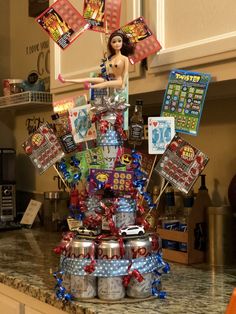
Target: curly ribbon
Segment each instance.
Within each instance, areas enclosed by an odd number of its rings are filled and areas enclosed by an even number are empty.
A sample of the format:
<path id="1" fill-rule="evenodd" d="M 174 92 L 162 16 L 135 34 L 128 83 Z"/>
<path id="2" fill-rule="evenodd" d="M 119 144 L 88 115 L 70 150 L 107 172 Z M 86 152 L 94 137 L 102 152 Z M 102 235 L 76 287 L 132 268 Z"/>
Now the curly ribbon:
<path id="1" fill-rule="evenodd" d="M 132 166 L 134 173 L 134 179 L 133 183 L 134 189 L 135 187 L 137 191 L 143 198 L 147 203 L 150 210 L 151 210 L 156 207 L 154 203 L 153 205 L 152 197 L 149 193 L 145 191 L 145 186 L 147 182 L 147 178 L 145 173 L 141 170 L 141 155 L 134 150 L 133 149 L 131 154 L 132 158 Z M 145 229 L 148 229 L 150 225 L 147 223 L 145 219 L 144 219 L 140 222 L 145 225 Z M 142 211 L 143 211 L 143 207 L 141 205 L 137 208 Z"/>
<path id="2" fill-rule="evenodd" d="M 161 291 L 160 289 L 161 285 L 161 283 L 160 279 L 156 279 L 158 280 L 154 280 L 152 283 L 152 287 L 151 289 L 152 295 L 157 297 L 161 299 L 165 299 L 167 294 L 166 293 L 165 291 Z"/>
<path id="3" fill-rule="evenodd" d="M 91 262 L 90 264 L 85 266 L 84 268 L 85 272 L 90 274 L 94 272 L 95 270 L 96 261 L 95 260 L 95 245 L 93 241 L 92 247 L 91 254 L 90 258 L 91 256 Z"/>
<path id="4" fill-rule="evenodd" d="M 140 272 L 136 269 L 135 269 L 131 271 L 130 269 L 132 265 L 132 261 L 129 265 L 127 270 L 128 274 L 129 275 L 124 276 L 123 279 L 123 283 L 124 287 L 127 287 L 129 284 L 132 277 L 134 277 L 138 282 L 142 282 L 144 279 Z"/>
<path id="5" fill-rule="evenodd" d="M 100 120 L 100 124 L 99 129 L 100 127 L 100 132 L 103 134 L 105 134 L 109 127 L 109 122 L 105 120 Z"/>
<path id="6" fill-rule="evenodd" d="M 54 253 L 59 254 L 65 253 L 67 252 L 71 242 L 75 236 L 75 233 L 72 232 L 68 232 L 63 234 L 61 242 L 58 246 L 53 249 Z"/>
<path id="7" fill-rule="evenodd" d="M 56 284 L 54 288 L 56 295 L 57 299 L 59 299 L 65 302 L 71 301 L 73 297 L 71 294 L 66 292 L 66 288 L 62 286 L 63 281 L 62 277 L 64 273 L 64 271 L 57 271 L 59 272 L 54 272 L 53 275 L 56 280 Z"/>
<path id="8" fill-rule="evenodd" d="M 111 95 L 113 96 L 108 96 L 96 97 L 94 101 L 94 107 L 91 108 L 91 110 L 97 114 L 106 113 L 104 112 L 113 111 L 119 111 L 123 112 L 124 111 L 130 106 L 126 101 L 125 97 L 124 97 L 121 95 Z"/>

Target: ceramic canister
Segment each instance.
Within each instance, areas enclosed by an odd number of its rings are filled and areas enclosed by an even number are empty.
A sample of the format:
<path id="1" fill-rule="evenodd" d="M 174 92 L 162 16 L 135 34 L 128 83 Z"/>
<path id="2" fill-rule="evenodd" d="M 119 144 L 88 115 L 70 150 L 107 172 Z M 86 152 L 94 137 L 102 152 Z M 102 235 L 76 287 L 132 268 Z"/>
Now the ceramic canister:
<path id="1" fill-rule="evenodd" d="M 82 299 L 93 298 L 96 296 L 97 292 L 96 277 L 91 275 L 79 276 L 75 275 L 71 275 L 71 292 L 74 297 Z M 94 242 L 90 240 L 84 239 L 74 239 L 71 244 L 70 248 L 69 249 L 69 255 L 71 258 L 80 259 L 89 259 L 94 256 Z"/>
<path id="2" fill-rule="evenodd" d="M 119 300 L 125 297 L 125 289 L 122 282 L 123 278 L 122 276 L 115 276 L 113 277 L 99 277 L 98 280 L 98 296 L 100 299 L 107 300 Z M 98 259 L 121 259 L 122 257 L 120 248 L 120 244 L 116 241 L 112 240 L 102 240 L 98 247 Z"/>

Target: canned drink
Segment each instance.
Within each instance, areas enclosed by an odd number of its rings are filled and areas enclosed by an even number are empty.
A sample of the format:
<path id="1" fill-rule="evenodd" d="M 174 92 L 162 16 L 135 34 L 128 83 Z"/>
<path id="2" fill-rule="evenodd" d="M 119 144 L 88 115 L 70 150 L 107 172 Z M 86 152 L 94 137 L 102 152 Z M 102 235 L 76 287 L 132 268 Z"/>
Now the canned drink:
<path id="1" fill-rule="evenodd" d="M 68 256 L 72 258 L 86 258 L 88 259 L 94 257 L 95 249 L 94 243 L 92 240 L 82 239 L 74 238 L 76 239 L 73 239 L 68 249 Z"/>
<path id="2" fill-rule="evenodd" d="M 129 259 L 134 259 L 143 257 L 144 258 L 150 255 L 152 251 L 152 243 L 150 237 L 147 237 L 143 238 L 129 240 L 127 241 L 125 246 L 126 258 Z M 142 275 L 144 279 L 142 282 L 138 282 L 135 278 L 132 277 L 130 282 L 127 288 L 127 294 L 129 297 L 138 298 L 145 298 L 151 296 L 152 273 L 148 273 L 146 274 L 142 274 Z"/>
<path id="3" fill-rule="evenodd" d="M 118 228 L 126 227 L 130 225 L 134 225 L 135 223 L 135 219 L 136 217 L 135 212 L 119 212 L 115 214 L 116 226 Z"/>
<path id="4" fill-rule="evenodd" d="M 70 293 L 71 291 L 71 275 L 69 273 L 65 272 L 62 276 L 62 280 L 63 280 L 62 284 L 63 286 L 66 290 L 66 291 Z"/>
<path id="5" fill-rule="evenodd" d="M 145 273 L 147 274 L 142 274 L 143 278 L 143 280 L 142 282 L 138 282 L 135 278 L 132 277 L 129 284 L 127 288 L 127 296 L 134 298 L 146 298 L 151 296 L 152 294 L 152 290 L 153 274 L 151 273 Z"/>
<path id="6" fill-rule="evenodd" d="M 119 242 L 114 240 L 104 240 L 100 242 L 98 246 L 98 259 L 122 259 L 121 251 Z"/>
<path id="7" fill-rule="evenodd" d="M 80 299 L 87 299 L 96 297 L 97 293 L 96 277 L 91 275 L 81 276 L 79 276 L 71 275 L 71 292 L 73 296 L 74 297 Z"/>
<path id="8" fill-rule="evenodd" d="M 121 276 L 117 276 L 115 277 L 99 277 L 98 280 L 98 297 L 103 300 L 120 300 L 125 297 L 125 289 L 123 285 L 123 277 Z"/>
<path id="9" fill-rule="evenodd" d="M 71 275 L 71 291 L 72 295 L 76 298 L 81 298 L 85 299 L 92 298 L 96 297 L 97 293 L 96 277 L 95 276 L 87 275 L 83 276 Z M 69 250 L 69 255 L 71 258 L 80 259 L 89 259 L 93 257 L 95 252 L 94 242 L 90 240 L 84 239 L 74 239 L 71 244 Z"/>
<path id="10" fill-rule="evenodd" d="M 146 257 L 150 255 L 152 251 L 152 245 L 150 240 L 149 237 L 144 237 L 146 238 L 140 238 L 129 240 L 128 239 L 125 245 L 125 257 L 128 259 L 133 259 L 142 257 Z"/>
<path id="11" fill-rule="evenodd" d="M 187 252 L 187 243 L 185 242 L 179 242 L 179 250 L 183 252 Z M 188 231 L 187 230 L 187 223 L 183 222 L 180 222 L 179 227 L 179 231 L 184 232 Z"/>
<path id="12" fill-rule="evenodd" d="M 162 223 L 162 227 L 165 229 L 170 230 L 179 230 L 179 221 L 177 220 L 164 220 Z M 178 242 L 174 241 L 166 240 L 162 240 L 162 244 L 163 248 L 166 248 L 172 250 L 178 250 Z"/>
<path id="13" fill-rule="evenodd" d="M 125 297 L 125 289 L 123 285 L 123 276 L 116 276 L 114 277 L 99 277 L 98 280 L 98 297 L 103 300 L 119 300 Z M 104 240 L 99 244 L 98 249 L 98 259 L 122 259 L 122 253 L 121 255 L 120 245 L 118 241 L 110 240 L 106 241 Z"/>

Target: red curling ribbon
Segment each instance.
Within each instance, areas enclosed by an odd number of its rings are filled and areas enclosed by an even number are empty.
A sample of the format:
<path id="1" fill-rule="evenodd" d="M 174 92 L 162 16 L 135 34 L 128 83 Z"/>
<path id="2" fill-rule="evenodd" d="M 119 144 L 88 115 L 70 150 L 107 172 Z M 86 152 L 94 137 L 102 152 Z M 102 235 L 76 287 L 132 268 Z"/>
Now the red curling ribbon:
<path id="1" fill-rule="evenodd" d="M 94 272 L 95 270 L 95 264 L 96 264 L 95 260 L 92 260 L 90 264 L 85 266 L 84 269 L 85 272 L 90 274 Z"/>
<path id="2" fill-rule="evenodd" d="M 140 214 L 144 214 L 145 210 L 145 209 L 142 205 L 138 205 L 137 208 Z"/>
<path id="3" fill-rule="evenodd" d="M 67 251 L 69 247 L 70 243 L 75 236 L 76 235 L 72 232 L 68 232 L 64 234 L 63 235 L 60 245 L 59 245 L 53 249 L 54 253 L 57 254 L 62 254 L 62 253 Z"/>
<path id="4" fill-rule="evenodd" d="M 98 215 L 95 216 L 91 215 L 87 217 L 83 220 L 83 224 L 88 227 L 92 227 L 95 228 L 99 226 L 100 224 L 101 226 L 101 222 L 102 218 Z"/>
<path id="5" fill-rule="evenodd" d="M 118 241 L 120 249 L 120 254 L 122 258 L 123 258 L 125 254 L 124 243 L 123 238 L 119 238 Z"/>
<path id="6" fill-rule="evenodd" d="M 107 132 L 109 126 L 109 122 L 105 120 L 101 120 L 100 123 L 100 131 L 103 135 L 104 134 Z"/>
<path id="7" fill-rule="evenodd" d="M 136 224 L 141 225 L 143 225 L 145 230 L 148 230 L 150 227 L 150 225 L 147 220 L 142 217 L 137 217 L 136 220 Z"/>
<path id="8" fill-rule="evenodd" d="M 132 271 L 130 271 L 131 265 L 132 267 L 132 262 L 131 262 L 128 267 L 127 272 L 128 270 L 128 275 L 127 275 L 123 277 L 123 282 L 122 280 L 124 287 L 127 287 L 130 282 L 131 278 L 134 277 L 138 282 L 142 282 L 144 279 L 140 272 L 136 269 L 135 269 Z"/>
<path id="9" fill-rule="evenodd" d="M 95 270 L 95 268 L 96 262 L 94 258 L 95 258 L 95 245 L 93 241 L 91 256 L 91 260 L 90 264 L 85 266 L 84 269 L 84 271 L 90 274 L 94 272 Z"/>

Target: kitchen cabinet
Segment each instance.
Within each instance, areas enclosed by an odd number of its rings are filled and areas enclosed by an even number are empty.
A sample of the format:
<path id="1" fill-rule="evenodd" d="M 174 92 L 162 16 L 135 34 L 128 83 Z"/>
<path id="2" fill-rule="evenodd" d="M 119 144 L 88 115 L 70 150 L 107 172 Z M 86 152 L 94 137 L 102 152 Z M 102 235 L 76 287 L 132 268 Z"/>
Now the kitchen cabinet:
<path id="1" fill-rule="evenodd" d="M 159 54 L 150 58 L 149 69 L 149 73 L 159 73 L 163 71 L 171 69 L 173 65 L 178 68 L 187 66 L 195 67 L 207 63 L 212 63 L 234 58 L 236 55 L 236 26 L 234 13 L 236 9 L 236 2 L 233 0 L 228 0 L 226 5 L 220 0 L 209 1 L 201 0 L 197 1 L 191 0 L 181 0 L 177 3 L 172 0 L 144 0 L 145 10 L 145 15 L 149 17 L 150 26 L 156 34 L 163 47 Z"/>
<path id="2" fill-rule="evenodd" d="M 23 293 L 15 289 L 1 283 L 0 284 L 0 313 L 5 314 L 50 314 L 66 314 L 67 312 L 60 310 L 53 306 L 45 303 Z M 60 302 L 62 301 L 57 301 Z"/>
<path id="3" fill-rule="evenodd" d="M 54 94 L 75 90 L 83 87 L 76 84 L 61 84 L 57 79 L 59 72 L 66 78 L 70 78 L 89 77 L 91 72 L 99 72 L 99 68 L 100 62 L 103 56 L 103 47 L 106 48 L 104 41 L 104 35 L 101 33 L 88 30 L 80 35 L 68 48 L 63 51 L 60 47 L 51 40 L 50 41 L 50 51 L 51 83 L 51 92 Z M 141 0 L 122 0 L 121 19 L 120 24 L 122 25 L 140 16 L 141 14 Z M 140 64 L 130 66 L 130 78 L 135 78 L 140 77 Z M 83 10 L 83 1 L 74 0 L 70 0 L 71 4 L 82 14 Z M 51 1 L 52 5 L 55 1 Z"/>
<path id="4" fill-rule="evenodd" d="M 31 308 L 27 306 L 25 306 L 25 310 L 24 314 L 44 314 L 42 312 Z"/>
<path id="5" fill-rule="evenodd" d="M 9 297 L 4 295 L 5 294 L 0 294 L 0 303 L 1 313 L 14 314 L 23 314 L 23 309 L 21 303 L 16 301 L 13 299 Z"/>

